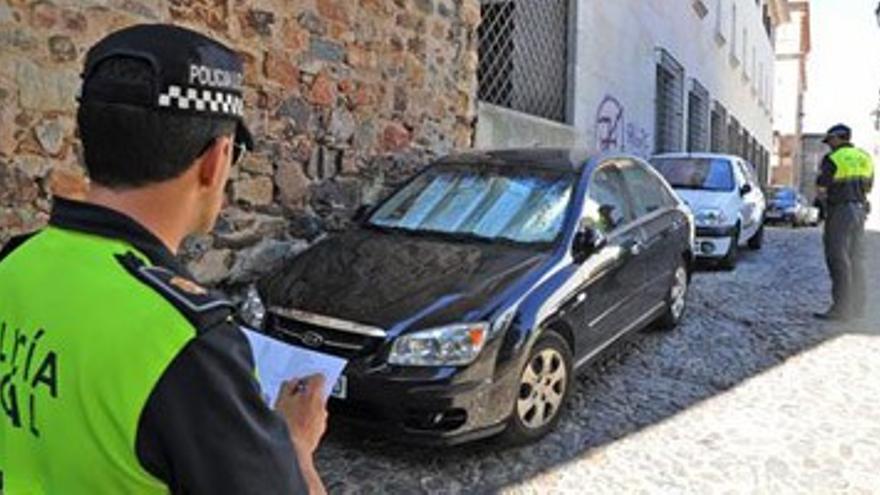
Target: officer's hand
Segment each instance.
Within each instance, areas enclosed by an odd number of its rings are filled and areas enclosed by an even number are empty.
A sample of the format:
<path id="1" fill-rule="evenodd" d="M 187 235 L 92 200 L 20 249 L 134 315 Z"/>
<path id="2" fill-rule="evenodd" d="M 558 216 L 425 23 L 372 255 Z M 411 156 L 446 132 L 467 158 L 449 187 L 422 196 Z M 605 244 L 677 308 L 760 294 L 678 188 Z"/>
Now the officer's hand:
<path id="1" fill-rule="evenodd" d="M 284 417 L 290 431 L 294 448 L 299 456 L 312 456 L 326 430 L 327 413 L 323 393 L 325 379 L 324 375 L 314 375 L 301 379 L 293 379 L 283 383 L 274 408 Z"/>

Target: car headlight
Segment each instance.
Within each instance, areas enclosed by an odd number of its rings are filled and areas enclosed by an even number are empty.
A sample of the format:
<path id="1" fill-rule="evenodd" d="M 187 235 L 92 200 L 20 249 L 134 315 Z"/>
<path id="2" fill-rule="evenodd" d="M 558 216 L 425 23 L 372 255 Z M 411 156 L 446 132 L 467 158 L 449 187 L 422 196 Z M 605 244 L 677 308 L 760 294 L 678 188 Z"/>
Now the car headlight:
<path id="1" fill-rule="evenodd" d="M 695 215 L 695 222 L 701 226 L 717 226 L 725 224 L 727 222 L 727 218 L 723 211 L 719 209 L 704 209 L 698 211 Z"/>
<path id="2" fill-rule="evenodd" d="M 240 316 L 243 322 L 254 329 L 258 329 L 262 328 L 266 314 L 266 308 L 255 286 L 251 284 L 247 289 L 240 307 Z"/>
<path id="3" fill-rule="evenodd" d="M 464 366 L 474 361 L 481 351 L 488 337 L 489 325 L 485 323 L 472 323 L 470 324 L 456 324 L 438 328 L 420 331 L 400 336 L 394 341 L 388 360 L 389 364 L 408 366 Z"/>

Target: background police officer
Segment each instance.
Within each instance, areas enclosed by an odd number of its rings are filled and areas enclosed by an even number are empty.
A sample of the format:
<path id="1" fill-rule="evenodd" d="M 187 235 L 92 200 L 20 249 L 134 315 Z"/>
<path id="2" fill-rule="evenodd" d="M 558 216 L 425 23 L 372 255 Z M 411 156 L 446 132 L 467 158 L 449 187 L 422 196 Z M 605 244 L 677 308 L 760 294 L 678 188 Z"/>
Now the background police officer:
<path id="1" fill-rule="evenodd" d="M 833 150 L 823 158 L 816 184 L 825 190 L 827 209 L 824 237 L 824 245 L 827 265 L 832 279 L 832 294 L 833 304 L 827 312 L 814 315 L 821 319 L 844 320 L 851 318 L 860 318 L 864 316 L 866 299 L 864 257 L 864 234 L 866 217 L 869 211 L 868 195 L 873 185 L 874 173 L 872 159 L 868 153 L 851 145 L 851 129 L 839 123 L 828 130 L 824 141 Z"/>
<path id="2" fill-rule="evenodd" d="M 91 183 L 88 202 L 55 200 L 49 225 L 40 232 L 14 239 L 0 251 L 0 467 L 7 494 L 146 494 L 151 493 L 238 494 L 323 493 L 312 457 L 327 424 L 320 376 L 286 384 L 274 411 L 261 400 L 249 344 L 236 324 L 231 303 L 197 285 L 174 255 L 188 234 L 211 231 L 221 206 L 231 165 L 253 141 L 242 120 L 241 62 L 234 51 L 193 31 L 159 24 L 126 28 L 103 39 L 87 53 L 77 121 Z"/>

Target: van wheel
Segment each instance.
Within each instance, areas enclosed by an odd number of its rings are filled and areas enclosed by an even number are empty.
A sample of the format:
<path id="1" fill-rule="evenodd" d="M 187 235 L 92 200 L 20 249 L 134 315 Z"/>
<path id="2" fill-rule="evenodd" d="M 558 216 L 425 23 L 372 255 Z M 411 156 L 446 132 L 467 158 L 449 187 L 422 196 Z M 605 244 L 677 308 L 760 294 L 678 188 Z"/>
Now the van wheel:
<path id="1" fill-rule="evenodd" d="M 561 408 L 565 403 L 572 381 L 572 353 L 565 339 L 552 330 L 547 330 L 539 339 L 532 349 L 520 376 L 513 411 L 502 439 L 505 443 L 522 444 L 536 441 L 552 430 L 559 421 Z"/>
<path id="2" fill-rule="evenodd" d="M 720 266 L 727 270 L 734 270 L 736 266 L 737 262 L 739 247 L 739 240 L 740 230 L 738 225 L 731 238 L 731 242 L 730 247 L 726 256 L 720 260 Z"/>
<path id="3" fill-rule="evenodd" d="M 748 247 L 752 250 L 759 250 L 763 247 L 764 231 L 764 224 L 763 221 L 758 230 L 748 242 Z"/>
<path id="4" fill-rule="evenodd" d="M 689 287 L 689 275 L 684 261 L 681 261 L 673 273 L 673 279 L 667 296 L 665 312 L 656 320 L 652 328 L 661 331 L 670 331 L 677 327 L 683 318 L 686 308 L 686 299 Z"/>

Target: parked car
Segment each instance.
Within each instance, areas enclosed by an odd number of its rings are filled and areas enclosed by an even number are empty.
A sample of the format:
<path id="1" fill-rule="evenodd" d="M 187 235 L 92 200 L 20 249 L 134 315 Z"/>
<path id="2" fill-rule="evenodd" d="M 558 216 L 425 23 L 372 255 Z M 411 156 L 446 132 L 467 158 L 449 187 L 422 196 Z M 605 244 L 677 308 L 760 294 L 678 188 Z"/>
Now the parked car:
<path id="1" fill-rule="evenodd" d="M 659 174 L 637 157 L 599 157 L 564 149 L 531 149 L 465 153 L 440 159 L 369 211 L 349 230 L 320 241 L 258 284 L 258 293 L 267 312 L 263 330 L 279 338 L 347 358 L 350 362 L 327 405 L 333 416 L 399 434 L 406 441 L 437 444 L 458 443 L 503 432 L 512 443 L 535 440 L 554 428 L 577 371 L 624 335 L 647 326 L 670 329 L 677 325 L 685 310 L 692 256 L 693 227 L 689 211 Z"/>
<path id="2" fill-rule="evenodd" d="M 651 159 L 651 164 L 660 172 L 693 212 L 696 225 L 696 240 L 695 251 L 698 257 L 718 261 L 726 268 L 732 269 L 736 266 L 739 246 L 746 246 L 754 250 L 761 249 L 764 235 L 764 218 L 766 203 L 753 167 L 741 158 L 736 156 L 704 153 L 659 154 Z"/>
<path id="3" fill-rule="evenodd" d="M 792 187 L 775 187 L 768 190 L 768 206 L 765 220 L 769 223 L 785 223 L 789 224 L 793 227 L 805 226 L 818 224 L 819 210 L 815 207 L 810 205 L 805 196 Z"/>
<path id="4" fill-rule="evenodd" d="M 822 220 L 822 216 L 820 208 L 813 206 L 807 206 L 806 209 L 807 212 L 806 217 L 806 225 L 811 226 L 818 226 Z"/>

